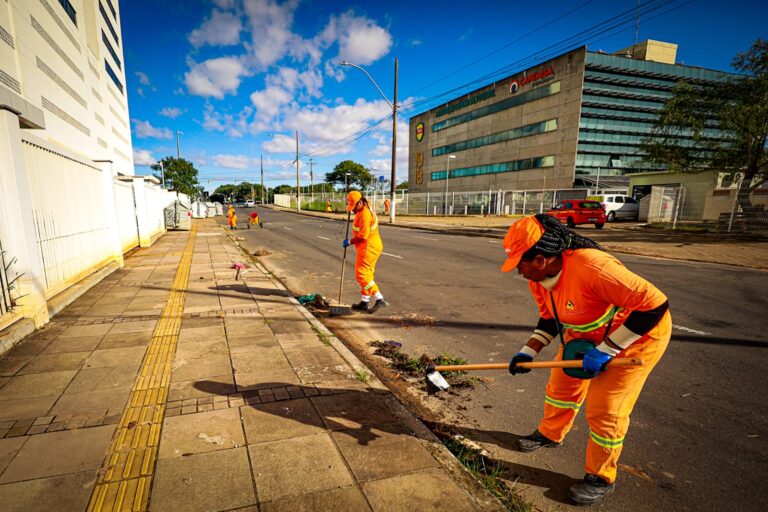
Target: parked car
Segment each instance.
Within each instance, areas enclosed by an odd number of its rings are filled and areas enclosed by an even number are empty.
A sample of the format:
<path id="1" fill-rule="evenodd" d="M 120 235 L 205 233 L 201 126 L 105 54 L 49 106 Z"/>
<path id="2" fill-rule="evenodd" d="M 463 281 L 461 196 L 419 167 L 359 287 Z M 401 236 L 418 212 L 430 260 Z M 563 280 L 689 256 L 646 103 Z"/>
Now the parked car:
<path id="1" fill-rule="evenodd" d="M 633 198 L 625 195 L 613 194 L 606 194 L 602 195 L 590 196 L 586 199 L 598 201 L 602 204 L 606 212 L 608 222 L 613 222 L 617 219 L 627 219 L 638 220 L 639 216 L 639 202 Z"/>
<path id="2" fill-rule="evenodd" d="M 246 205 L 246 203 L 242 201 L 236 201 L 234 204 L 235 207 L 245 207 Z"/>
<path id="3" fill-rule="evenodd" d="M 600 202 L 589 200 L 574 199 L 576 200 L 563 200 L 558 204 L 545 213 L 556 218 L 571 228 L 583 224 L 593 224 L 598 229 L 602 229 L 606 221 L 606 211 Z"/>
<path id="4" fill-rule="evenodd" d="M 245 203 L 245 207 L 251 208 L 255 206 L 255 201 L 251 200 L 247 200 Z"/>

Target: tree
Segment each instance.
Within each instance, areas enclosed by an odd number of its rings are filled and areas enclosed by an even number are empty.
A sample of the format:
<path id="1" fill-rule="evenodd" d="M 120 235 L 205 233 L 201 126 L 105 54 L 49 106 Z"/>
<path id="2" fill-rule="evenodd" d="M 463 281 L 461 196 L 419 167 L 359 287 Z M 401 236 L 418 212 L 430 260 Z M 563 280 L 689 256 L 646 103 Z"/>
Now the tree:
<path id="1" fill-rule="evenodd" d="M 177 159 L 169 156 L 161 160 L 164 173 L 165 183 L 167 188 L 192 196 L 196 196 L 199 192 L 197 176 L 198 176 L 198 171 L 191 162 L 181 158 Z M 161 168 L 160 163 L 151 165 L 151 169 L 157 172 L 155 178 L 162 179 Z"/>
<path id="2" fill-rule="evenodd" d="M 766 145 L 768 138 L 768 40 L 757 39 L 748 51 L 737 54 L 733 61 L 733 68 L 742 75 L 714 85 L 702 86 L 682 81 L 674 88 L 672 96 L 662 110 L 649 138 L 641 146 L 646 161 L 667 164 L 673 172 L 698 172 L 709 169 L 742 173 L 743 177 L 737 196 L 740 207 L 747 208 L 751 207 L 750 193 L 768 179 L 768 149 Z"/>
<path id="3" fill-rule="evenodd" d="M 279 185 L 273 189 L 273 193 L 276 194 L 291 194 L 294 190 L 295 188 L 288 185 L 282 184 L 284 185 Z"/>
<path id="4" fill-rule="evenodd" d="M 409 186 L 409 182 L 407 180 L 398 184 L 396 187 L 397 190 L 408 190 Z"/>
<path id="5" fill-rule="evenodd" d="M 362 165 L 350 160 L 345 160 L 336 165 L 333 171 L 325 174 L 325 180 L 327 183 L 344 185 L 345 181 L 345 173 L 349 173 L 348 180 L 349 186 L 357 185 L 358 187 L 363 188 L 370 183 L 373 178 L 372 174 Z"/>
<path id="6" fill-rule="evenodd" d="M 209 200 L 212 202 L 225 203 L 227 199 L 227 197 L 223 194 L 214 192 L 214 193 L 209 196 Z"/>

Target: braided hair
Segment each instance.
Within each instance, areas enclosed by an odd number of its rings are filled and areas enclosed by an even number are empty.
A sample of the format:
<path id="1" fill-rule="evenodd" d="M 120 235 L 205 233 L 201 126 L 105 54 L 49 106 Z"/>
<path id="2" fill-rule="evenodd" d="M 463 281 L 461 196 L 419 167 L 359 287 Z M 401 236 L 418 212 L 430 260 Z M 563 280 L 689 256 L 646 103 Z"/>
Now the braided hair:
<path id="1" fill-rule="evenodd" d="M 571 250 L 588 248 L 604 250 L 598 243 L 586 237 L 580 235 L 564 226 L 561 221 L 551 216 L 543 214 L 538 214 L 534 216 L 544 229 L 541 239 L 530 249 L 523 254 L 522 260 L 533 260 L 537 255 L 541 254 L 547 257 L 558 256 L 567 250 Z"/>

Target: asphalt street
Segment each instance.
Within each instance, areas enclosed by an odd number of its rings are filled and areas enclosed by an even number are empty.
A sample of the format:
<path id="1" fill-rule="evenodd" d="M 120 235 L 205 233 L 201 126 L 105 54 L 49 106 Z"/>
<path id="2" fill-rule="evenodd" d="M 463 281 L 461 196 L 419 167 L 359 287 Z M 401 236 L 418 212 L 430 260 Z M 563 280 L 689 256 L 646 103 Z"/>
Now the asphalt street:
<path id="1" fill-rule="evenodd" d="M 651 281 L 669 296 L 673 318 L 673 339 L 667 352 L 650 377 L 634 411 L 622 457 L 617 492 L 598 508 L 606 510 L 768 510 L 768 499 L 763 491 L 768 473 L 768 390 L 765 363 L 768 346 L 768 272 L 730 266 L 617 255 L 628 268 Z M 392 307 L 375 315 L 356 315 L 343 320 L 370 339 L 398 340 L 407 354 L 452 354 L 474 362 L 506 362 L 528 338 L 538 315 L 525 280 L 514 272 L 505 274 L 498 270 L 505 257 L 500 240 L 380 226 L 385 248 L 377 266 L 376 280 Z M 457 412 L 456 422 L 508 467 L 518 489 L 545 510 L 567 509 L 564 488 L 581 476 L 587 428 L 582 414 L 561 448 L 525 455 L 514 450 L 515 439 L 534 430 L 541 414 L 547 373 L 542 371 L 514 377 L 504 372 L 485 372 L 489 384 L 441 402 Z M 261 208 L 264 229 L 245 230 L 246 222 L 241 222 L 237 235 L 246 238 L 242 243 L 251 253 L 259 249 L 272 252 L 260 260 L 296 294 L 315 293 L 338 299 L 344 223 Z M 360 294 L 353 275 L 354 252 L 349 250 L 344 291 L 344 303 L 358 302 Z M 555 347 L 549 347 L 539 358 L 553 357 Z M 247 220 L 247 209 L 237 215 Z"/>

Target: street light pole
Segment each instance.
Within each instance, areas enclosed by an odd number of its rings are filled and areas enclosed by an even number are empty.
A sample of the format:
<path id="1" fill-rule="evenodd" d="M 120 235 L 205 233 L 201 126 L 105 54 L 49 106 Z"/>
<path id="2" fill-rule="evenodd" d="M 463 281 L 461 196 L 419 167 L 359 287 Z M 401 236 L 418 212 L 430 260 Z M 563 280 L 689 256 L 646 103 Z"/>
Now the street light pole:
<path id="1" fill-rule="evenodd" d="M 446 179 L 445 188 L 444 209 L 444 213 L 448 216 L 448 186 L 450 170 L 450 160 L 457 157 L 454 155 L 450 155 L 447 157 L 446 168 Z"/>
<path id="2" fill-rule="evenodd" d="M 300 198 L 300 185 L 299 162 L 299 134 L 297 129 L 296 131 L 296 184 L 297 182 L 296 189 L 297 207 L 297 211 L 301 211 Z"/>
<path id="3" fill-rule="evenodd" d="M 264 194 L 265 193 L 264 186 L 264 180 L 263 159 L 263 155 L 260 155 L 260 160 L 261 182 L 261 193 L 262 205 L 266 204 L 265 203 Z"/>
<path id="4" fill-rule="evenodd" d="M 309 159 L 310 169 L 310 192 L 311 200 L 310 198 L 311 203 L 309 204 L 312 204 L 314 200 L 313 179 L 313 159 L 311 158 Z"/>
<path id="5" fill-rule="evenodd" d="M 395 210 L 396 167 L 397 119 L 397 102 L 398 80 L 398 59 L 395 59 L 394 66 L 394 91 L 393 102 L 390 101 L 368 72 L 363 68 L 355 64 L 345 61 L 340 62 L 339 65 L 353 67 L 362 71 L 376 88 L 388 104 L 392 110 L 393 126 L 392 155 L 391 163 L 390 206 L 390 223 L 394 224 L 396 219 Z"/>
<path id="6" fill-rule="evenodd" d="M 176 129 L 176 133 L 177 151 L 177 159 L 180 159 L 180 146 L 179 135 L 183 134 L 184 133 Z"/>
<path id="7" fill-rule="evenodd" d="M 161 168 L 162 184 L 162 188 L 165 188 L 165 181 L 164 166 L 162 160 L 159 162 Z"/>

